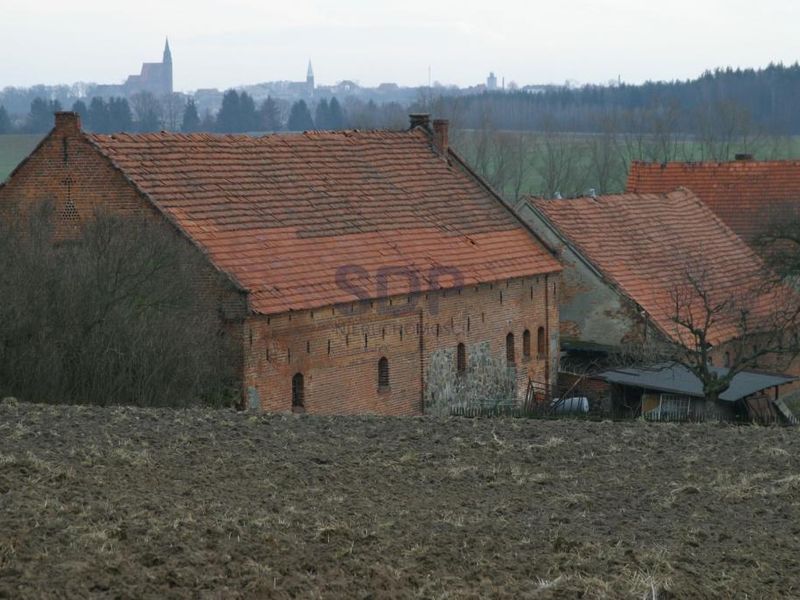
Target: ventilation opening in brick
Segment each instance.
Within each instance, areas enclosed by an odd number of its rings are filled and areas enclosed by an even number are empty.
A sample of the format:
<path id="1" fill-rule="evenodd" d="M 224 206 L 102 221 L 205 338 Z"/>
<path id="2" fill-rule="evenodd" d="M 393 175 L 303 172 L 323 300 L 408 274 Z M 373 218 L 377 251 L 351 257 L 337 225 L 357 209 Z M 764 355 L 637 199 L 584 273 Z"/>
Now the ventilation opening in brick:
<path id="1" fill-rule="evenodd" d="M 463 375 L 466 371 L 466 353 L 465 344 L 461 343 L 457 344 L 456 362 L 457 374 Z"/>
<path id="2" fill-rule="evenodd" d="M 62 223 L 72 226 L 76 226 L 80 223 L 80 218 L 76 207 L 74 203 L 71 199 L 68 199 L 61 209 L 59 217 Z"/>

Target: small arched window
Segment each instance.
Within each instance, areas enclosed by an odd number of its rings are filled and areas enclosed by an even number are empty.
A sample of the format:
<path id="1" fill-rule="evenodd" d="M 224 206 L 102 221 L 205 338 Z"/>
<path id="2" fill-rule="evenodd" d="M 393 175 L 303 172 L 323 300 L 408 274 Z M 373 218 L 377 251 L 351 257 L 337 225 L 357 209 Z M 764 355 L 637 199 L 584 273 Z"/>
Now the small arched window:
<path id="1" fill-rule="evenodd" d="M 515 356 L 514 337 L 513 333 L 509 333 L 506 338 L 506 357 L 508 365 L 513 365 L 515 362 Z"/>
<path id="2" fill-rule="evenodd" d="M 296 373 L 292 379 L 292 412 L 305 412 L 304 401 L 304 376 L 300 373 Z"/>
<path id="3" fill-rule="evenodd" d="M 531 357 L 531 336 L 530 331 L 526 329 L 523 333 L 523 357 L 527 359 Z"/>
<path id="4" fill-rule="evenodd" d="M 457 346 L 456 360 L 457 374 L 464 374 L 466 371 L 466 351 L 464 343 L 459 343 Z"/>
<path id="5" fill-rule="evenodd" d="M 544 327 L 539 327 L 537 331 L 537 354 L 539 359 L 545 358 L 546 353 L 546 346 L 545 331 Z"/>
<path id="6" fill-rule="evenodd" d="M 731 359 L 730 352 L 725 352 L 724 357 L 724 366 L 728 369 L 731 365 Z"/>
<path id="7" fill-rule="evenodd" d="M 389 370 L 389 365 L 387 357 L 381 357 L 378 362 L 378 389 L 387 389 L 390 383 Z"/>

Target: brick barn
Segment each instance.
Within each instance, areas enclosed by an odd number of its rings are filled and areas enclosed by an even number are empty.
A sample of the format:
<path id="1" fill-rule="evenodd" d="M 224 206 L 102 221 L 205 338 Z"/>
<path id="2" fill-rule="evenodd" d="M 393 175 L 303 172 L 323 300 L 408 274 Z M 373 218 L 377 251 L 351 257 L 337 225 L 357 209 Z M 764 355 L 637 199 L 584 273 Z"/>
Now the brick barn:
<path id="1" fill-rule="evenodd" d="M 447 122 L 414 115 L 409 131 L 354 131 L 255 136 L 165 133 L 98 135 L 82 132 L 77 114 L 57 113 L 55 128 L 0 188 L 0 207 L 50 201 L 54 206 L 56 236 L 68 236 L 100 209 L 119 215 L 150 215 L 170 225 L 178 238 L 198 249 L 207 260 L 207 272 L 198 274 L 218 303 L 220 319 L 241 346 L 241 390 L 243 406 L 268 411 L 302 411 L 321 414 L 375 413 L 393 415 L 419 415 L 434 392 L 429 381 L 431 364 L 469 378 L 475 357 L 489 354 L 512 369 L 519 398 L 530 379 L 548 384 L 558 371 L 558 295 L 560 267 L 552 252 L 448 146 Z"/>

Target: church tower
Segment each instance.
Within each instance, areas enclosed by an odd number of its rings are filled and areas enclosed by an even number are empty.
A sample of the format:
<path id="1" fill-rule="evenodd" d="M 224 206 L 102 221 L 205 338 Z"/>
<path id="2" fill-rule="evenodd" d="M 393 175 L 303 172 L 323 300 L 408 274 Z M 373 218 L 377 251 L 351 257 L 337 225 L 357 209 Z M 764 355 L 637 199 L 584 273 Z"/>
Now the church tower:
<path id="1" fill-rule="evenodd" d="M 173 78 L 172 57 L 168 39 L 167 37 L 165 45 L 162 62 L 162 80 L 165 94 L 173 94 Z"/>
<path id="2" fill-rule="evenodd" d="M 306 83 L 308 88 L 308 92 L 311 96 L 315 88 L 315 83 L 313 70 L 311 61 L 309 60 L 308 66 L 307 73 Z"/>

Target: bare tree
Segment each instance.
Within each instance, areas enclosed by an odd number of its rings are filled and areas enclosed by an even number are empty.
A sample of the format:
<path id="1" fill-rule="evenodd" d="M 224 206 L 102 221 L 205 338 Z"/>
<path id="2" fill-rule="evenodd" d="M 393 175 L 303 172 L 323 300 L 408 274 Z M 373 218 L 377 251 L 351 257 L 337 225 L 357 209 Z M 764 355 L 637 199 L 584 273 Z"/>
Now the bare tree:
<path id="1" fill-rule="evenodd" d="M 172 93 L 161 96 L 160 104 L 162 111 L 162 119 L 164 128 L 169 131 L 179 131 L 181 127 L 183 114 L 186 104 L 186 97 L 180 93 Z"/>
<path id="2" fill-rule="evenodd" d="M 53 243 L 53 224 L 58 215 L 47 207 L 3 220 L 0 235 L 0 353 L 0 391 L 35 401 L 70 403 L 170 405 L 225 401 L 236 356 L 219 320 L 215 300 L 201 289 L 203 263 L 198 251 L 164 224 L 133 217 L 120 218 L 99 213 L 67 243 Z"/>
<path id="3" fill-rule="evenodd" d="M 734 377 L 743 371 L 768 365 L 772 368 L 784 368 L 800 351 L 797 333 L 800 325 L 800 303 L 795 292 L 769 276 L 738 282 L 734 289 L 719 290 L 709 269 L 686 268 L 683 282 L 670 290 L 670 320 L 672 328 L 652 353 L 682 365 L 700 379 L 706 399 L 716 401 L 729 387 Z M 724 355 L 723 366 L 728 369 L 722 373 L 712 367 L 712 354 Z"/>
<path id="4" fill-rule="evenodd" d="M 551 198 L 560 194 L 566 196 L 580 195 L 584 190 L 586 179 L 584 164 L 584 149 L 573 137 L 556 131 L 554 121 L 546 118 L 543 123 L 543 130 L 537 141 L 534 158 L 534 170 L 539 177 L 540 195 L 547 198 Z"/>
<path id="5" fill-rule="evenodd" d="M 137 93 L 131 97 L 131 103 L 135 112 L 138 130 L 144 132 L 156 131 L 161 127 L 162 115 L 162 108 L 161 104 L 153 94 L 145 91 Z"/>
<path id="6" fill-rule="evenodd" d="M 618 130 L 617 121 L 613 114 L 608 114 L 597 120 L 598 133 L 589 137 L 588 146 L 589 163 L 592 185 L 600 193 L 617 193 L 624 189 L 626 177 L 626 164 L 622 157 L 621 146 L 621 141 Z"/>

